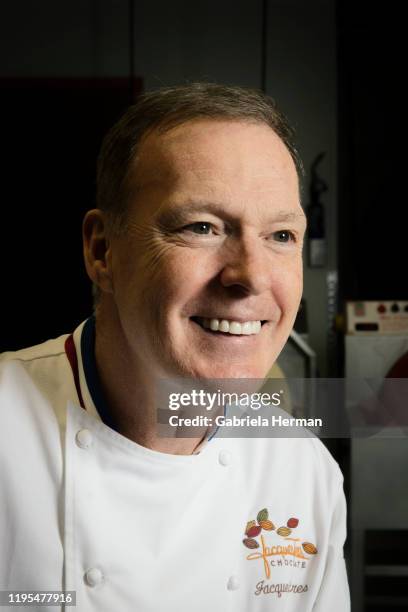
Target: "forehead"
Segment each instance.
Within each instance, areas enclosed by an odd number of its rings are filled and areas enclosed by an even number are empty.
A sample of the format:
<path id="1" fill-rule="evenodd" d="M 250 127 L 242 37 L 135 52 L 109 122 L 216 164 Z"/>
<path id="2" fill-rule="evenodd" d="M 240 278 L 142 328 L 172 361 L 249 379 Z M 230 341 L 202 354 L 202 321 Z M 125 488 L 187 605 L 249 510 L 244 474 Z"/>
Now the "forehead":
<path id="1" fill-rule="evenodd" d="M 150 193 L 161 194 L 162 200 L 168 197 L 213 198 L 227 202 L 231 200 L 243 202 L 256 197 L 258 201 L 279 199 L 280 205 L 285 204 L 293 206 L 299 203 L 297 172 L 291 156 L 285 145 L 270 127 L 265 124 L 236 121 L 206 120 L 199 119 L 183 124 L 164 133 L 154 132 L 148 134 L 142 142 L 131 171 L 131 184 L 137 185 L 137 192 L 147 197 Z"/>

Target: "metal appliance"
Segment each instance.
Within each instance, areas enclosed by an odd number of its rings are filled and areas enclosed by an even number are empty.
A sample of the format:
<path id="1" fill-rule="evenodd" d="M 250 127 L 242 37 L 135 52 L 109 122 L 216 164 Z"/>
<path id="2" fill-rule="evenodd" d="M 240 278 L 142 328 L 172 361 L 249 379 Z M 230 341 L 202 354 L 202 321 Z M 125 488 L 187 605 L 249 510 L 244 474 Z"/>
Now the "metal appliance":
<path id="1" fill-rule="evenodd" d="M 405 552 L 408 548 L 408 440 L 407 433 L 396 427 L 370 436 L 370 431 L 356 438 L 356 432 L 351 430 L 351 499 L 349 505 L 349 517 L 351 529 L 351 575 L 352 607 L 353 612 L 408 610 L 408 598 L 405 586 L 408 576 L 408 560 Z M 408 301 L 380 301 L 347 302 L 347 331 L 345 339 L 345 358 L 346 384 L 355 379 L 370 379 L 370 385 L 376 392 L 381 387 L 381 383 L 388 375 L 408 378 L 408 368 L 397 364 L 407 364 L 408 342 Z M 353 410 L 353 406 L 348 405 L 348 410 Z"/>

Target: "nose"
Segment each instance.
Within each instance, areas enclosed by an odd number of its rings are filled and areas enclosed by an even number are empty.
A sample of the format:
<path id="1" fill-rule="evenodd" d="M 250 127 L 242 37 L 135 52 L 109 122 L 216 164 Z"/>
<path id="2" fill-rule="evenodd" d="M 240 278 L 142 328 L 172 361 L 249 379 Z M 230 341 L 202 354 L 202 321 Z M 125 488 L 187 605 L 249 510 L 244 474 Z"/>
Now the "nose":
<path id="1" fill-rule="evenodd" d="M 261 238 L 257 237 L 245 237 L 241 236 L 230 239 L 229 244 L 225 244 L 225 263 L 220 275 L 220 281 L 224 287 L 234 287 L 241 288 L 244 293 L 249 294 L 258 295 L 269 289 L 271 285 L 271 261 L 266 248 Z"/>

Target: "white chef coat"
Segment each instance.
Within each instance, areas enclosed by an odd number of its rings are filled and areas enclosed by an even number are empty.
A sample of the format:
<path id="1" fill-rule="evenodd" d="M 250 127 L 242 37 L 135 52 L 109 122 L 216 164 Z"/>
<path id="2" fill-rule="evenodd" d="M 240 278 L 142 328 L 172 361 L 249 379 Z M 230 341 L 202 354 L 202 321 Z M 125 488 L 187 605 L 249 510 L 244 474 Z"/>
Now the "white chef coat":
<path id="1" fill-rule="evenodd" d="M 0 590 L 75 590 L 77 612 L 262 612 L 266 611 L 345 612 L 350 610 L 348 585 L 343 552 L 346 530 L 346 507 L 340 468 L 322 443 L 315 438 L 238 439 L 213 437 L 202 446 L 199 453 L 189 456 L 172 455 L 150 450 L 122 436 L 103 422 L 95 404 L 101 390 L 92 378 L 93 351 L 84 345 L 84 322 L 75 331 L 72 338 L 77 360 L 78 387 L 65 350 L 67 335 L 21 351 L 2 354 L 0 366 Z"/>

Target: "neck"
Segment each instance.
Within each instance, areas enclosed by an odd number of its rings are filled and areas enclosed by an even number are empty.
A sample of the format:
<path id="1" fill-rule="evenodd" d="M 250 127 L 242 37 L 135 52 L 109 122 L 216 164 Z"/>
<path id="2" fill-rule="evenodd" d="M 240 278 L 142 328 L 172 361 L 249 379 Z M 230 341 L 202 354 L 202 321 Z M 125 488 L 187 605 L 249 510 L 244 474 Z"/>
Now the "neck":
<path id="1" fill-rule="evenodd" d="M 174 436 L 170 438 L 159 436 L 157 421 L 156 390 L 159 378 L 128 343 L 114 306 L 109 307 L 101 304 L 96 313 L 95 359 L 103 393 L 109 408 L 110 415 L 117 431 L 134 442 L 156 451 L 170 454 L 183 455 L 191 455 L 200 444 L 203 437 L 197 438 L 177 438 L 177 428 L 174 428 Z"/>

